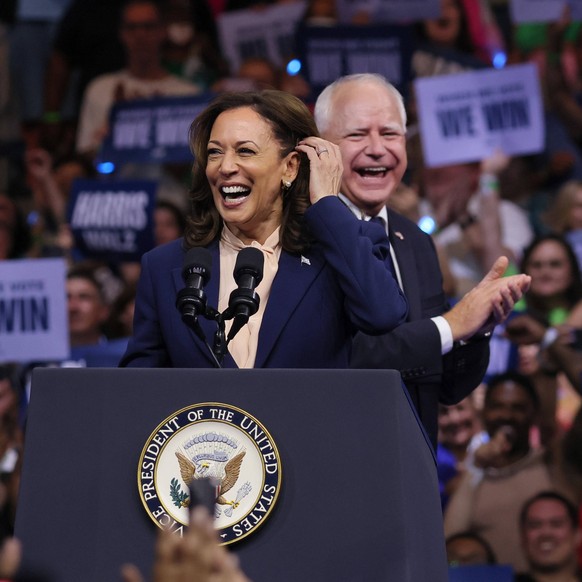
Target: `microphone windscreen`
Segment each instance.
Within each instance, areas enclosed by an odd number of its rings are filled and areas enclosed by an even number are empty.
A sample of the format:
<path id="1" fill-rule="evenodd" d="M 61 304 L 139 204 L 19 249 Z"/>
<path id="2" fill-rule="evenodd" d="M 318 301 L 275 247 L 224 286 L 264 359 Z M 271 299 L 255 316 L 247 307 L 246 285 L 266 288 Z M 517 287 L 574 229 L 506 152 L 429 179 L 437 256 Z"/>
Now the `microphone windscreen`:
<path id="1" fill-rule="evenodd" d="M 190 276 L 194 274 L 200 275 L 205 285 L 211 277 L 212 255 L 210 251 L 203 247 L 194 247 L 188 250 L 184 258 L 182 273 L 183 280 L 187 281 Z"/>
<path id="2" fill-rule="evenodd" d="M 264 263 L 264 256 L 261 250 L 254 247 L 245 247 L 238 253 L 234 269 L 234 277 L 236 282 L 242 274 L 251 274 L 257 279 L 256 284 L 258 284 L 262 280 Z"/>

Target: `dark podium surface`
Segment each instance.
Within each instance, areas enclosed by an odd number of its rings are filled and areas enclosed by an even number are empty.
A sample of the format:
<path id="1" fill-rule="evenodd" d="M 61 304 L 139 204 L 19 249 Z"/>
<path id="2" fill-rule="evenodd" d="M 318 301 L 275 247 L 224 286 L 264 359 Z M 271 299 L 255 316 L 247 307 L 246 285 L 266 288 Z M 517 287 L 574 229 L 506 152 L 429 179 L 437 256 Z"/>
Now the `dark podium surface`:
<path id="1" fill-rule="evenodd" d="M 447 573 L 435 460 L 396 372 L 375 370 L 53 369 L 41 368 L 34 370 L 16 533 L 23 543 L 26 569 L 49 573 L 55 582 L 111 582 L 120 580 L 119 565 L 131 561 L 150 574 L 157 528 L 141 503 L 137 485 L 137 467 L 142 448 L 158 424 L 175 411 L 198 402 L 219 402 L 240 407 L 258 419 L 274 437 L 281 457 L 283 484 L 277 505 L 263 526 L 246 538 L 228 547 L 239 556 L 244 570 L 254 582 L 380 582 L 446 582 Z"/>

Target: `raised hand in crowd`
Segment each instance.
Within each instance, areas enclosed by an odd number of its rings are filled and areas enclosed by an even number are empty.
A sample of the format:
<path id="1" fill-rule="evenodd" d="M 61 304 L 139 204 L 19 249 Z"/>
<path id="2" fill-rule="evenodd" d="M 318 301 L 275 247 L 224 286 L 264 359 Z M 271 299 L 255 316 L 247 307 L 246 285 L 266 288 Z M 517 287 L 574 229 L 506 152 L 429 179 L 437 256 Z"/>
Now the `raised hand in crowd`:
<path id="1" fill-rule="evenodd" d="M 66 221 L 66 211 L 69 197 L 75 180 L 79 178 L 92 178 L 96 174 L 90 159 L 82 155 L 73 154 L 62 158 L 56 162 L 47 150 L 40 148 L 31 148 L 26 151 L 25 160 L 28 182 L 32 194 L 36 219 L 32 226 L 36 245 L 33 254 L 43 256 L 59 254 L 67 255 L 71 250 L 74 243 L 69 226 Z"/>
<path id="2" fill-rule="evenodd" d="M 14 538 L 7 538 L 3 543 L 0 549 L 0 578 L 5 579 L 10 579 L 15 575 L 20 565 L 22 552 L 22 549 L 20 541 Z"/>
<path id="3" fill-rule="evenodd" d="M 211 517 L 205 508 L 198 506 L 190 513 L 190 525 L 182 538 L 168 531 L 160 532 L 156 547 L 156 553 L 153 571 L 153 582 L 250 582 L 239 567 L 237 558 L 229 553 L 225 547 L 219 545 L 217 535 L 213 525 Z M 133 565 L 128 564 L 122 568 L 122 578 L 124 582 L 143 582 L 143 577 L 137 568 Z"/>
<path id="4" fill-rule="evenodd" d="M 25 162 L 36 210 L 40 212 L 50 211 L 59 223 L 65 221 L 66 201 L 64 193 L 61 191 L 53 173 L 53 162 L 52 157 L 47 150 L 40 148 L 33 148 L 26 151 L 25 156 Z"/>
<path id="5" fill-rule="evenodd" d="M 490 440 L 477 448 L 474 452 L 474 465 L 482 469 L 489 468 L 497 468 L 505 466 L 507 455 L 511 452 L 515 439 L 515 431 L 509 426 L 502 426 L 492 435 Z"/>
<path id="6" fill-rule="evenodd" d="M 479 282 L 489 270 L 499 256 L 506 256 L 511 263 L 516 263 L 520 257 L 521 250 L 532 240 L 533 234 L 527 215 L 517 204 L 501 197 L 501 181 L 512 161 L 503 151 L 498 150 L 480 163 L 460 163 L 439 167 L 422 169 L 420 186 L 428 205 L 427 210 L 440 228 L 434 235 L 435 243 L 442 248 L 448 257 L 455 284 L 455 295 L 461 297 Z"/>
<path id="7" fill-rule="evenodd" d="M 503 244 L 503 232 L 501 218 L 499 180 L 500 174 L 509 166 L 510 158 L 502 150 L 496 149 L 491 156 L 482 160 L 480 168 L 478 191 L 479 209 L 477 222 L 478 228 L 464 228 L 465 239 L 479 261 L 484 273 L 491 266 L 499 255 L 506 255 L 511 262 L 515 262 L 516 258 L 512 250 Z"/>
<path id="8" fill-rule="evenodd" d="M 507 323 L 505 332 L 510 341 L 521 346 L 538 346 L 536 357 L 541 368 L 547 371 L 564 372 L 571 384 L 578 392 L 582 392 L 582 354 L 579 336 L 580 329 L 568 323 L 558 325 L 548 328 L 541 323 L 535 318 L 527 314 L 520 314 Z"/>

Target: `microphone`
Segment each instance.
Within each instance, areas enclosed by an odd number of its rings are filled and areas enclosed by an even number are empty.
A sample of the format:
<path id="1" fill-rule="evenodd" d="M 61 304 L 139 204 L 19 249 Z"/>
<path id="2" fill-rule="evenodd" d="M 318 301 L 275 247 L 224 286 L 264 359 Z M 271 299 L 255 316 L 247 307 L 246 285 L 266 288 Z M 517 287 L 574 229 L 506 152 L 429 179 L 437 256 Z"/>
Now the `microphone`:
<path id="1" fill-rule="evenodd" d="M 205 315 L 207 310 L 207 299 L 203 287 L 210 280 L 212 257 L 211 253 L 208 249 L 201 247 L 194 247 L 186 253 L 183 264 L 182 274 L 186 287 L 179 292 L 176 301 L 176 305 L 182 316 L 182 321 L 192 328 L 203 341 L 205 341 L 204 334 L 199 326 L 198 319 L 198 315 Z"/>
<path id="2" fill-rule="evenodd" d="M 227 319 L 234 318 L 227 340 L 230 341 L 257 311 L 260 303 L 260 298 L 255 289 L 261 281 L 263 276 L 264 257 L 262 252 L 258 249 L 253 247 L 245 247 L 238 253 L 233 274 L 238 287 L 231 294 L 229 298 L 228 316 Z"/>

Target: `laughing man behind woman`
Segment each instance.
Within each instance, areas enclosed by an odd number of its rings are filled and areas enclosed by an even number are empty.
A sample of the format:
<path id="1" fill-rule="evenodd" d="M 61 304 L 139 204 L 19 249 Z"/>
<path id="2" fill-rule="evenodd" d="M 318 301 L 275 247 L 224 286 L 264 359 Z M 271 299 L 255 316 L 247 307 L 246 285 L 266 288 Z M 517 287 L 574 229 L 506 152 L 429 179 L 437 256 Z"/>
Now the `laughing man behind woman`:
<path id="1" fill-rule="evenodd" d="M 483 280 L 449 311 L 442 287 L 442 277 L 433 241 L 411 221 L 386 208 L 387 201 L 400 183 L 407 165 L 406 144 L 406 113 L 402 97 L 398 91 L 380 75 L 360 74 L 341 78 L 326 88 L 317 99 L 314 112 L 317 125 L 322 136 L 339 147 L 343 164 L 343 172 L 340 197 L 356 216 L 364 221 L 377 216 L 383 219 L 390 239 L 392 255 L 401 287 L 409 302 L 409 310 L 406 322 L 387 335 L 371 336 L 364 331 L 355 338 L 352 368 L 386 368 L 399 370 L 432 442 L 436 449 L 438 404 L 452 404 L 459 402 L 479 384 L 486 370 L 489 353 L 488 339 L 485 334 L 506 318 L 529 284 L 529 277 L 522 275 L 502 278 L 508 264 L 506 257 L 500 257 Z"/>

